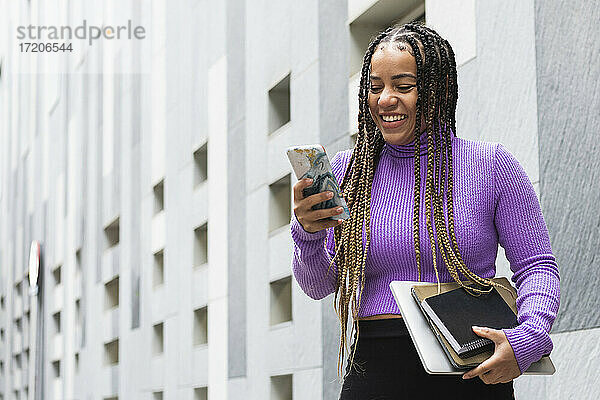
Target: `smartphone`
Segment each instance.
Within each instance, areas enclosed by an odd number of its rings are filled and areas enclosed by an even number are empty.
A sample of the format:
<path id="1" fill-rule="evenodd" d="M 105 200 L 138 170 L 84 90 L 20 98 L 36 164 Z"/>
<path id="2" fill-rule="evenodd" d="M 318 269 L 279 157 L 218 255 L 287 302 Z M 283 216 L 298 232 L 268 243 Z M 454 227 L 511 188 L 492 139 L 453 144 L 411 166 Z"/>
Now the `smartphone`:
<path id="1" fill-rule="evenodd" d="M 338 220 L 345 220 L 350 218 L 350 213 L 346 202 L 340 195 L 341 191 L 334 175 L 327 155 L 323 146 L 319 144 L 313 144 L 311 145 L 293 146 L 287 148 L 287 156 L 298 180 L 306 178 L 313 179 L 313 183 L 309 186 L 303 189 L 303 196 L 305 197 L 325 191 L 332 191 L 334 196 L 330 199 L 311 206 L 313 210 L 324 209 L 341 206 L 343 209 L 342 213 L 323 219 Z"/>

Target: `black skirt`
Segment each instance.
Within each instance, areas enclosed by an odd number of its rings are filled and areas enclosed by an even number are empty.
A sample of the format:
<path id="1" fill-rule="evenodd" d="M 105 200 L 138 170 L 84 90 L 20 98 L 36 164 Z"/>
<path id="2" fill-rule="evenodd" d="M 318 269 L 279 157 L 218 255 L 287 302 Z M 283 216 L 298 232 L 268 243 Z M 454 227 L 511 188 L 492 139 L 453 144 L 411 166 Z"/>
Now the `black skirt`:
<path id="1" fill-rule="evenodd" d="M 407 399 L 455 399 L 466 400 L 470 399 L 485 400 L 499 399 L 508 400 L 514 399 L 513 382 L 487 385 L 479 377 L 463 380 L 461 375 L 431 375 L 425 371 L 402 318 L 370 320 L 359 320 L 360 332 L 357 345 L 355 340 L 351 347 L 351 351 L 357 346 L 353 366 L 349 374 L 349 360 L 339 399 L 344 400 L 384 400 Z"/>

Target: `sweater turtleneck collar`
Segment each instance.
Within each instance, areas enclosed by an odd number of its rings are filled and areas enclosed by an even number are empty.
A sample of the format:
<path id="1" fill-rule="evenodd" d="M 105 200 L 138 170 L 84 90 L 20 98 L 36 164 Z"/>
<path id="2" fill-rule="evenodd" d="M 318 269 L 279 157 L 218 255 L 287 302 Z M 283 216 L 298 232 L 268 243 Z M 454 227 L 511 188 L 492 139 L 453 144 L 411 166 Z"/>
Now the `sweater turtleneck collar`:
<path id="1" fill-rule="evenodd" d="M 405 158 L 414 157 L 415 149 L 415 139 L 409 143 L 401 145 L 393 144 L 385 141 L 384 149 L 390 156 L 398 158 Z M 427 154 L 427 136 L 426 132 L 422 132 L 420 139 L 420 155 L 422 156 Z M 439 145 L 441 138 L 441 133 L 435 142 Z M 452 132 L 450 132 L 452 142 L 454 140 L 454 136 Z"/>

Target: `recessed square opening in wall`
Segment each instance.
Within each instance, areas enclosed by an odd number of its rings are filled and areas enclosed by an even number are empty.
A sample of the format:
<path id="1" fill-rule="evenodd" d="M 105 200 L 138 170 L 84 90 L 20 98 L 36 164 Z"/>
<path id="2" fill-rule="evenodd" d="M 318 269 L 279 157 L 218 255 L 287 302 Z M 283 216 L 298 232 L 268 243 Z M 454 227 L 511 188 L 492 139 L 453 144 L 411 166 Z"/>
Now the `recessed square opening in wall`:
<path id="1" fill-rule="evenodd" d="M 52 272 L 54 283 L 54 285 L 59 285 L 61 282 L 61 265 L 58 265 Z"/>
<path id="2" fill-rule="evenodd" d="M 74 356 L 74 360 L 75 372 L 78 373 L 79 371 L 79 353 L 75 353 Z"/>
<path id="3" fill-rule="evenodd" d="M 292 400 L 293 392 L 293 379 L 291 374 L 283 375 L 271 376 L 271 391 L 270 400 Z"/>
<path id="4" fill-rule="evenodd" d="M 105 236 L 105 247 L 108 248 L 115 246 L 119 243 L 119 218 L 117 217 L 113 222 L 106 226 L 104 230 Z"/>
<path id="5" fill-rule="evenodd" d="M 53 316 L 52 321 L 53 319 L 53 330 L 54 334 L 60 334 L 61 332 L 61 315 L 60 311 L 53 314 Z"/>
<path id="6" fill-rule="evenodd" d="M 270 324 L 273 325 L 292 320 L 292 307 L 291 284 L 291 275 L 270 283 Z"/>
<path id="7" fill-rule="evenodd" d="M 194 230 L 194 236 L 193 255 L 194 267 L 198 267 L 207 263 L 208 262 L 208 258 L 207 227 L 207 223 L 205 223 Z"/>
<path id="8" fill-rule="evenodd" d="M 208 339 L 207 330 L 208 332 L 207 315 L 208 307 L 206 306 L 194 310 L 193 333 L 193 345 L 199 345 L 208 343 Z"/>
<path id="9" fill-rule="evenodd" d="M 153 287 L 155 287 L 164 284 L 164 250 L 162 249 L 154 254 L 154 262 L 153 283 Z"/>
<path id="10" fill-rule="evenodd" d="M 22 287 L 21 282 L 19 282 L 15 284 L 14 290 L 14 294 L 17 299 L 22 299 Z"/>
<path id="11" fill-rule="evenodd" d="M 353 149 L 356 145 L 358 136 L 358 132 L 354 132 L 356 133 L 351 134 L 351 138 L 353 145 Z"/>
<path id="12" fill-rule="evenodd" d="M 269 201 L 268 205 L 269 213 L 269 233 L 281 227 L 290 223 L 291 215 L 291 176 L 289 173 L 275 182 L 269 185 Z"/>
<path id="13" fill-rule="evenodd" d="M 349 26 L 350 38 L 350 77 L 361 71 L 364 54 L 371 40 L 381 31 L 396 23 L 402 24 L 416 20 L 425 20 L 425 4 L 424 0 L 408 0 L 400 2 L 396 0 L 380 0 L 373 3 L 373 5 L 357 16 L 353 15 L 348 17 L 352 19 Z"/>
<path id="14" fill-rule="evenodd" d="M 290 74 L 288 74 L 272 88 L 268 91 L 269 103 L 269 115 L 268 134 L 272 133 L 290 121 Z"/>
<path id="15" fill-rule="evenodd" d="M 60 360 L 56 360 L 52 362 L 52 366 L 53 376 L 54 378 L 58 378 L 61 376 L 60 373 Z"/>
<path id="16" fill-rule="evenodd" d="M 75 256 L 75 263 L 76 261 L 75 269 L 76 277 L 81 277 L 82 271 L 82 258 L 81 251 L 80 249 L 76 251 Z"/>
<path id="17" fill-rule="evenodd" d="M 81 321 L 81 304 L 80 299 L 76 299 L 75 302 L 75 321 L 78 325 Z"/>
<path id="18" fill-rule="evenodd" d="M 157 392 L 153 392 L 153 400 L 163 400 L 163 392 L 161 391 Z"/>
<path id="19" fill-rule="evenodd" d="M 207 387 L 200 387 L 198 388 L 194 388 L 194 400 L 206 400 L 208 399 L 207 392 Z"/>
<path id="20" fill-rule="evenodd" d="M 417 9 L 417 13 L 420 13 L 417 17 L 412 20 L 412 22 L 416 22 L 424 24 L 426 23 L 425 18 L 425 11 L 424 4 L 423 2 L 423 7 L 418 7 Z M 411 15 L 411 16 L 412 17 L 414 14 Z"/>
<path id="21" fill-rule="evenodd" d="M 206 142 L 201 146 L 193 153 L 194 163 L 194 174 L 193 181 L 194 187 L 207 180 L 207 142 Z"/>
<path id="22" fill-rule="evenodd" d="M 164 323 L 159 323 L 153 326 L 153 340 L 152 344 L 153 354 L 156 355 L 162 354 L 164 350 Z"/>
<path id="23" fill-rule="evenodd" d="M 113 365 L 118 364 L 119 360 L 119 341 L 120 340 L 116 339 L 112 341 L 104 344 L 104 365 Z"/>
<path id="24" fill-rule="evenodd" d="M 153 189 L 154 197 L 154 212 L 155 214 L 163 210 L 164 208 L 164 180 L 163 178 L 160 182 L 155 185 Z"/>
<path id="25" fill-rule="evenodd" d="M 105 284 L 105 311 L 119 306 L 119 278 L 118 276 L 113 279 Z"/>

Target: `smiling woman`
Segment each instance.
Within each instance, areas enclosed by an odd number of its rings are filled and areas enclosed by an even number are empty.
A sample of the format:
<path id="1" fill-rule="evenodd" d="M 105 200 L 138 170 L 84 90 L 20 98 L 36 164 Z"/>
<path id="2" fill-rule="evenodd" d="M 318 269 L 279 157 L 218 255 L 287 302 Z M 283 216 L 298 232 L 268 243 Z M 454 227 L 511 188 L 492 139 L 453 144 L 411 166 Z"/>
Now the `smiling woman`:
<path id="1" fill-rule="evenodd" d="M 382 45 L 373 55 L 371 63 L 370 84 L 368 99 L 370 115 L 383 135 L 386 142 L 399 145 L 407 144 L 413 141 L 416 121 L 416 107 L 418 96 L 416 84 L 416 65 L 414 57 L 407 50 L 402 50 L 396 46 L 388 46 Z M 423 115 L 421 121 L 421 126 L 425 129 L 425 120 Z"/>
<path id="2" fill-rule="evenodd" d="M 513 393 L 512 380 L 528 369 L 530 365 L 552 350 L 549 332 L 557 314 L 559 302 L 559 274 L 535 190 L 520 164 L 501 144 L 467 140 L 456 137 L 457 74 L 454 53 L 449 43 L 426 25 L 411 23 L 386 29 L 372 40 L 363 59 L 359 92 L 358 134 L 355 148 L 337 153 L 330 163 L 348 205 L 351 218 L 341 224 L 318 231 L 306 231 L 300 221 L 316 221 L 312 205 L 322 200 L 318 194 L 303 198 L 301 189 L 307 184 L 300 180 L 294 187 L 294 210 L 290 227 L 294 245 L 293 271 L 300 287 L 315 300 L 335 292 L 334 305 L 340 321 L 340 348 L 338 366 L 340 373 L 346 350 L 348 321 L 351 313 L 354 338 L 339 399 L 400 398 L 413 393 L 425 398 L 451 394 L 456 398 L 512 399 Z M 494 341 L 495 351 L 492 357 L 463 376 L 429 375 L 424 371 L 389 288 L 392 280 L 439 282 L 456 282 L 473 295 L 506 288 L 493 281 L 498 243 L 504 247 L 518 291 L 518 327 L 511 329 L 475 329 L 476 334 Z"/>

